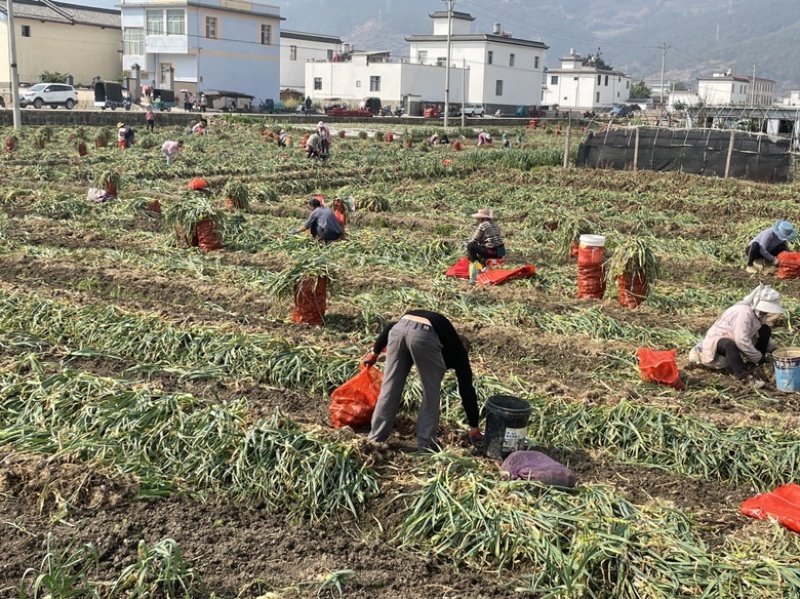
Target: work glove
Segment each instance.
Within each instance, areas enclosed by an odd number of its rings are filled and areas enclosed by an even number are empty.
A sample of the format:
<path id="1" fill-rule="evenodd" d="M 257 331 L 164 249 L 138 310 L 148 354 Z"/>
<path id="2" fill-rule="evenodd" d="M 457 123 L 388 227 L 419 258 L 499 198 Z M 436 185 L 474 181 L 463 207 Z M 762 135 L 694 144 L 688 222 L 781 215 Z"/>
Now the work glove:
<path id="1" fill-rule="evenodd" d="M 374 366 L 378 360 L 378 356 L 374 353 L 370 352 L 362 359 L 362 363 L 365 365 L 370 366 Z"/>
<path id="2" fill-rule="evenodd" d="M 295 235 L 299 233 L 299 229 L 297 228 L 293 228 L 290 232 L 290 234 Z"/>
<path id="3" fill-rule="evenodd" d="M 777 267 L 778 265 L 779 267 L 779 260 L 777 257 L 773 259 L 772 264 Z"/>

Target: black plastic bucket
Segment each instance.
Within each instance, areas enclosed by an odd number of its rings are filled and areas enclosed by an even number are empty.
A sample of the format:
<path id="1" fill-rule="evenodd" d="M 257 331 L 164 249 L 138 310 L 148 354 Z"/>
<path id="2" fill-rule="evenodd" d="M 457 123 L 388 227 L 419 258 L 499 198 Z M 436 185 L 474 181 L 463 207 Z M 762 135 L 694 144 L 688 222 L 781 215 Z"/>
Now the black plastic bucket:
<path id="1" fill-rule="evenodd" d="M 489 397 L 485 406 L 487 415 L 484 439 L 484 454 L 492 459 L 502 460 L 511 453 L 524 448 L 529 418 L 532 412 L 532 407 L 529 402 L 513 396 L 500 395 Z"/>

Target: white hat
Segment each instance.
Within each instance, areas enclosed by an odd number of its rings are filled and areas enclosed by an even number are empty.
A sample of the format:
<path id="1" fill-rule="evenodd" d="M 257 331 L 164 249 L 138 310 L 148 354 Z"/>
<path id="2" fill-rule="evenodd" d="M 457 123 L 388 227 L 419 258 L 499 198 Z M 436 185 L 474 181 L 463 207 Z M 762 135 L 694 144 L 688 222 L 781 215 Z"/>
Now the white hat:
<path id="1" fill-rule="evenodd" d="M 485 137 L 487 138 L 485 139 L 491 139 L 491 134 L 487 133 L 486 133 Z"/>
<path id="2" fill-rule="evenodd" d="M 317 127 L 321 127 L 324 126 L 324 122 L 323 121 L 319 121 L 317 125 Z"/>
<path id="3" fill-rule="evenodd" d="M 766 286 L 764 288 L 755 300 L 753 309 L 758 312 L 762 312 L 774 314 L 783 314 L 785 311 L 780 304 L 780 294 L 770 287 Z"/>

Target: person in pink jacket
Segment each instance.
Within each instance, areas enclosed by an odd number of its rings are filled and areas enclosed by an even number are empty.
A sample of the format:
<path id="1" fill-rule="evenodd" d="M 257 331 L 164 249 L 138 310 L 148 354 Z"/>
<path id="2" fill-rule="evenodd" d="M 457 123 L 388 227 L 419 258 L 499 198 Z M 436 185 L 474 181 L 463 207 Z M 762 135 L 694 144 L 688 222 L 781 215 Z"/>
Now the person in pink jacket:
<path id="1" fill-rule="evenodd" d="M 781 314 L 785 312 L 780 303 L 780 294 L 769 286 L 760 285 L 757 289 L 724 312 L 708 331 L 705 337 L 690 353 L 690 361 L 713 369 L 729 368 L 737 380 L 756 389 L 763 387 L 765 382 L 755 378 L 748 370 L 745 360 L 752 364 L 764 364 L 767 354 L 778 348 L 771 342 L 771 327 L 766 323 L 770 314 Z"/>
<path id="2" fill-rule="evenodd" d="M 180 152 L 184 144 L 183 140 L 175 141 L 168 140 L 163 143 L 161 148 L 162 154 L 166 157 L 166 161 L 167 165 L 171 165 L 174 157 L 176 155 Z"/>

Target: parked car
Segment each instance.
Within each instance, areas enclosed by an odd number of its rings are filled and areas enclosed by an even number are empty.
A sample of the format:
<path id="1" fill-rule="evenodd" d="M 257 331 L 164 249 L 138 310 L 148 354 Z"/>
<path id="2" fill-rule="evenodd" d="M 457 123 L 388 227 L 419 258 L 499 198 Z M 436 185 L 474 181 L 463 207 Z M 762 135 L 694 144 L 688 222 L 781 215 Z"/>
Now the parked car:
<path id="1" fill-rule="evenodd" d="M 611 108 L 610 113 L 612 117 L 632 117 L 634 113 L 639 111 L 638 105 L 615 105 Z"/>
<path id="2" fill-rule="evenodd" d="M 465 116 L 469 117 L 473 117 L 478 116 L 483 117 L 485 113 L 483 106 L 479 104 L 468 104 L 464 106 L 463 112 Z"/>
<path id="3" fill-rule="evenodd" d="M 38 109 L 46 104 L 54 109 L 61 105 L 70 110 L 78 103 L 78 98 L 77 93 L 73 86 L 59 83 L 38 83 L 20 93 L 20 107 L 24 108 L 29 104 Z"/>

